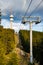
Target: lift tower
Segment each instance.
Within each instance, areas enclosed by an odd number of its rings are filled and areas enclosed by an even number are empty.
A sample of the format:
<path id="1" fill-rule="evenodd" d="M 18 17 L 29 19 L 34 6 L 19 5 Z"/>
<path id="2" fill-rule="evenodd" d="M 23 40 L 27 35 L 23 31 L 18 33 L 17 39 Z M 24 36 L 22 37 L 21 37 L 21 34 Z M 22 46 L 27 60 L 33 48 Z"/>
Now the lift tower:
<path id="1" fill-rule="evenodd" d="M 38 16 L 27 16 L 23 17 L 22 23 L 25 24 L 25 23 L 29 23 L 30 27 L 30 63 L 33 63 L 33 53 L 32 42 L 32 25 L 33 23 L 37 24 L 41 22 L 40 19 L 40 17 Z M 30 19 L 31 17 L 31 21 Z M 33 21 L 33 19 L 34 19 L 34 20 Z"/>

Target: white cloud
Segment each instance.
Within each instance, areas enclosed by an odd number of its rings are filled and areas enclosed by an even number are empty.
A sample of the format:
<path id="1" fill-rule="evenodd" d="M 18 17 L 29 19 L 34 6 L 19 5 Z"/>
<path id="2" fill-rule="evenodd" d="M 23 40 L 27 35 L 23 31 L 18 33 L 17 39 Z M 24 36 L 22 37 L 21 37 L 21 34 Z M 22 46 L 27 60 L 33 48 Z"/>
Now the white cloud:
<path id="1" fill-rule="evenodd" d="M 27 31 L 29 26 L 28 25 L 24 25 L 20 23 L 17 23 L 13 22 L 12 25 L 12 29 L 13 29 L 18 32 L 20 29 L 25 29 L 26 30 L 27 28 Z M 4 28 L 11 28 L 10 23 L 11 22 L 5 19 L 2 19 L 1 26 L 2 24 Z"/>
<path id="2" fill-rule="evenodd" d="M 20 30 L 29 30 L 29 25 L 28 24 L 26 25 L 19 23 L 17 23 L 13 22 L 12 24 L 12 28 L 17 32 Z M 4 28 L 10 28 L 10 22 L 8 20 L 2 19 L 2 21 L 1 26 L 2 24 Z M 33 24 L 32 29 L 36 31 L 42 31 L 42 27 L 41 26 L 42 24 L 41 23 L 37 25 Z"/>
<path id="3" fill-rule="evenodd" d="M 9 23 L 10 24 L 8 20 L 4 19 L 2 19 L 1 24 L 1 26 L 2 24 L 4 28 L 9 28 L 10 27 Z"/>
<path id="4" fill-rule="evenodd" d="M 11 9 L 11 8 L 15 11 L 22 11 L 24 7 L 25 8 L 26 8 L 25 5 L 26 4 L 27 6 L 26 1 L 27 0 L 2 0 L 4 1 L 0 0 L 0 7 L 2 10 L 2 12 L 7 13 L 3 11 L 5 11 Z"/>
<path id="5" fill-rule="evenodd" d="M 5 11 L 7 11 L 12 8 L 12 9 L 14 12 L 14 14 L 19 11 L 20 12 L 24 13 L 22 12 L 26 13 L 25 12 L 31 0 L 0 0 L 0 8 L 2 9 L 2 13 L 5 13 L 3 15 L 8 13 Z M 29 13 L 36 7 L 41 0 L 33 0 L 29 10 Z M 41 5 L 41 9 L 43 5 L 43 4 L 42 2 Z"/>

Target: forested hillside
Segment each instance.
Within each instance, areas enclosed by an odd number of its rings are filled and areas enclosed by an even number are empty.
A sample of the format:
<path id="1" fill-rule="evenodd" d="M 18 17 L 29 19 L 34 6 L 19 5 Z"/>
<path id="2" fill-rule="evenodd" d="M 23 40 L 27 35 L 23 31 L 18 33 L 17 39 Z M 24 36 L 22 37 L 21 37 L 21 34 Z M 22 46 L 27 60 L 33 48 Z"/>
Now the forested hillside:
<path id="1" fill-rule="evenodd" d="M 6 29 L 2 27 L 4 26 L 0 26 L 0 65 L 15 65 L 13 64 L 18 65 L 17 62 L 17 54 L 16 56 L 15 52 L 12 52 L 15 47 L 15 41 L 14 34 L 14 30 L 10 29 Z"/>
<path id="2" fill-rule="evenodd" d="M 42 57 L 43 53 L 43 32 L 41 32 L 33 31 L 32 36 L 33 40 L 32 38 L 33 50 L 33 58 L 38 62 L 43 63 L 42 58 L 43 60 L 43 55 Z M 29 53 L 30 53 L 30 34 L 29 36 L 30 32 L 31 31 L 24 30 L 20 30 L 19 33 L 20 42 L 23 47 L 23 50 Z"/>
<path id="3" fill-rule="evenodd" d="M 29 64 L 30 54 L 30 32 L 26 30 L 20 30 L 18 35 L 16 32 L 15 34 L 14 30 L 10 29 L 6 29 L 2 27 L 4 26 L 0 26 L 0 65 L 28 65 Z M 43 61 L 42 62 L 43 56 L 43 32 L 41 32 L 33 31 L 33 58 L 34 58 L 36 62 L 38 62 L 42 63 Z"/>
<path id="4" fill-rule="evenodd" d="M 41 32 L 33 31 L 32 36 L 33 45 L 36 46 L 40 44 L 43 38 L 43 32 Z M 20 34 L 19 33 L 20 37 L 22 40 L 23 38 L 25 42 L 26 41 L 30 42 L 30 31 L 24 30 L 20 30 L 20 33 L 19 31 Z"/>
<path id="5" fill-rule="evenodd" d="M 25 60 L 29 58 L 25 57 L 24 57 L 25 55 L 24 50 L 23 52 L 20 48 L 19 41 L 19 35 L 14 32 L 14 30 L 7 28 L 9 29 L 3 28 L 3 26 L 0 26 L 0 65 L 27 65 L 28 64 L 28 60 Z M 23 55 L 22 56 L 22 54 L 23 54 Z"/>

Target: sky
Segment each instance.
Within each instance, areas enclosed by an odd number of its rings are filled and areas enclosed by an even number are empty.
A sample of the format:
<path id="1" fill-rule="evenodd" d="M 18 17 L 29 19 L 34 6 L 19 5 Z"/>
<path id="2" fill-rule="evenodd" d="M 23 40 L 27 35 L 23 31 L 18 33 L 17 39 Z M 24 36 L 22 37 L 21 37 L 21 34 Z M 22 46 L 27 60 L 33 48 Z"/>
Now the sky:
<path id="1" fill-rule="evenodd" d="M 0 7 L 2 12 L 2 24 L 5 28 L 8 28 L 9 27 L 10 28 L 10 19 L 9 17 L 11 12 L 14 15 L 14 21 L 12 25 L 13 25 L 13 29 L 15 29 L 15 31 L 19 31 L 21 29 L 29 30 L 29 24 L 26 24 L 24 25 L 21 23 L 22 22 L 22 16 L 24 16 L 25 13 L 31 0 L 0 0 Z M 32 0 L 32 2 L 30 7 L 27 13 L 26 16 L 29 16 L 31 14 L 31 16 L 40 16 L 40 18 L 42 20 L 41 23 L 38 24 L 36 25 L 36 24 L 33 24 L 33 27 L 32 27 L 33 30 L 35 30 L 35 31 L 43 31 L 42 27 L 43 28 L 43 20 L 42 19 L 43 19 L 43 0 Z M 41 4 L 38 6 L 38 8 L 36 9 L 35 8 L 37 7 L 38 4 L 41 2 Z M 31 13 L 33 11 L 32 15 Z M 33 11 L 35 9 L 35 11 Z M 42 1 L 42 2 L 41 1 Z"/>

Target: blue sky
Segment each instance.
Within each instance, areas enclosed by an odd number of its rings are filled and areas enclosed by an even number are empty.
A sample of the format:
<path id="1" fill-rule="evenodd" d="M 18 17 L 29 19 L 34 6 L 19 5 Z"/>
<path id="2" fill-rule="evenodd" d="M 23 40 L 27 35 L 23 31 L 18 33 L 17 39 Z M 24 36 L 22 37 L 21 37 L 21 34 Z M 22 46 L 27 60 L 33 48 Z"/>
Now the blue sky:
<path id="1" fill-rule="evenodd" d="M 27 29 L 28 30 L 29 29 L 29 25 L 27 24 L 25 25 L 21 24 L 22 19 L 22 15 L 23 17 L 25 13 L 27 8 L 28 8 L 28 6 L 31 0 L 0 0 L 0 6 L 2 13 L 2 25 L 7 28 L 8 27 L 10 27 L 10 23 L 9 16 L 11 11 L 14 16 L 13 29 L 17 30 L 18 31 L 20 29 Z M 43 5 L 43 1 L 42 0 L 33 0 L 29 9 L 26 15 L 27 16 L 29 16 L 33 10 L 37 7 L 38 4 L 42 1 L 42 3 L 41 3 L 39 7 L 38 5 L 38 8 L 33 12 L 31 16 L 40 16 L 41 18 L 42 20 L 43 19 Z M 43 26 L 43 20 L 41 22 L 41 23 L 37 25 L 34 24 L 33 26 L 33 30 L 42 31 L 43 29 L 42 30 Z"/>

